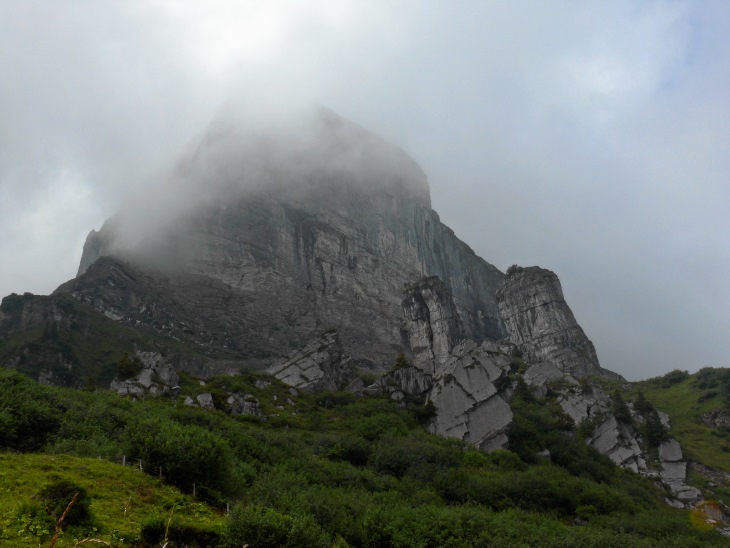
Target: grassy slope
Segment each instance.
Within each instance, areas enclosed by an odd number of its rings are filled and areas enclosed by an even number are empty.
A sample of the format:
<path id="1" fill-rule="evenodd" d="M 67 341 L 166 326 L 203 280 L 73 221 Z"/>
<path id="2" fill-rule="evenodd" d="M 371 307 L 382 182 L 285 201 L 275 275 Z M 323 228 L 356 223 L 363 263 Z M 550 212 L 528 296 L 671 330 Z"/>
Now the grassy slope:
<path id="1" fill-rule="evenodd" d="M 702 414 L 723 407 L 722 397 L 717 395 L 704 401 L 699 401 L 705 390 L 696 387 L 696 376 L 693 375 L 681 382 L 666 387 L 658 380 L 645 381 L 636 384 L 634 391 L 642 390 L 646 398 L 659 410 L 668 414 L 671 422 L 671 435 L 679 441 L 682 446 L 685 457 L 691 460 L 698 461 L 706 465 L 730 471 L 730 443 L 715 434 L 713 429 L 704 424 L 701 419 Z"/>
<path id="2" fill-rule="evenodd" d="M 62 455 L 0 454 L 0 546 L 38 546 L 33 535 L 22 531 L 14 510 L 51 480 L 65 477 L 88 489 L 99 529 L 94 536 L 123 546 L 139 536 L 141 524 L 156 516 L 166 519 L 172 512 L 198 527 L 218 530 L 228 518 L 131 467 L 124 468 L 92 457 L 98 454 L 129 454 L 129 435 L 148 423 L 156 427 L 151 445 L 165 450 L 174 461 L 186 456 L 178 450 L 189 428 L 205 443 L 223 439 L 231 451 L 218 460 L 229 469 L 230 487 L 224 498 L 244 507 L 241 520 L 260 520 L 261 516 L 249 508 L 267 507 L 276 523 L 309 523 L 315 534 L 326 537 L 326 547 L 344 537 L 353 546 L 517 546 L 521 545 L 568 546 L 685 546 L 724 545 L 724 538 L 691 529 L 688 512 L 667 508 L 651 482 L 615 468 L 572 445 L 559 455 L 560 445 L 573 443 L 554 428 L 561 422 L 551 406 L 529 398 L 515 408 L 523 442 L 514 444 L 514 452 L 481 453 L 465 450 L 457 443 L 425 434 L 410 411 L 398 408 L 388 400 L 355 397 L 350 394 L 295 394 L 275 379 L 265 388 L 255 388 L 256 374 L 222 378 L 201 385 L 191 378 L 184 381 L 184 392 L 235 390 L 256 395 L 267 414 L 279 413 L 265 422 L 227 417 L 224 413 L 191 409 L 162 398 L 135 403 L 105 391 L 89 392 L 40 386 L 21 376 L 0 370 L 6 389 L 0 391 L 0 421 L 24 426 L 10 411 L 22 409 L 46 421 L 46 408 L 62 422 L 47 430 L 44 451 L 91 454 L 90 460 Z M 563 460 L 566 468 L 534 459 L 534 452 L 549 443 L 556 462 Z M 71 531 L 59 546 L 74 546 Z M 579 516 L 584 526 L 574 526 Z M 259 544 L 244 537 L 252 547 Z"/>
<path id="3" fill-rule="evenodd" d="M 125 467 L 102 460 L 61 455 L 17 454 L 0 454 L 0 546 L 37 547 L 40 541 L 31 531 L 24 531 L 24 523 L 18 520 L 16 513 L 19 504 L 30 501 L 32 496 L 48 483 L 61 478 L 70 480 L 86 489 L 92 499 L 91 510 L 95 519 L 97 531 L 87 532 L 95 538 L 120 545 L 128 545 L 139 536 L 141 525 L 152 517 L 160 516 L 166 519 L 173 515 L 184 522 L 213 527 L 222 526 L 225 517 L 204 504 L 199 502 L 133 467 Z M 63 533 L 56 547 L 73 546 L 83 533 Z M 49 542 L 46 536 L 43 545 Z"/>

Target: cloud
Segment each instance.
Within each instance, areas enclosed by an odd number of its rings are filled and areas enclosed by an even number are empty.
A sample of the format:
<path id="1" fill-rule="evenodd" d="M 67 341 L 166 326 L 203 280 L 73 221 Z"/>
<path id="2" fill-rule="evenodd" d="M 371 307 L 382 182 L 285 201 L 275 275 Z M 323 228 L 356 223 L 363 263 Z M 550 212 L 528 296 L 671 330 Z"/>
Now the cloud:
<path id="1" fill-rule="evenodd" d="M 475 251 L 504 270 L 510 263 L 539 264 L 557 272 L 576 316 L 596 345 L 602 365 L 635 379 L 679 368 L 721 365 L 727 353 L 730 253 L 727 242 L 730 189 L 727 184 L 730 104 L 727 98 L 730 10 L 726 2 L 634 1 L 580 4 L 569 2 L 417 2 L 379 3 L 352 1 L 190 2 L 163 1 L 113 2 L 10 0 L 0 4 L 0 69 L 5 76 L 0 93 L 0 292 L 46 292 L 73 275 L 86 231 L 99 226 L 131 192 L 156 185 L 229 96 L 275 96 L 278 102 L 307 100 L 323 104 L 405 148 L 429 175 L 434 209 Z"/>

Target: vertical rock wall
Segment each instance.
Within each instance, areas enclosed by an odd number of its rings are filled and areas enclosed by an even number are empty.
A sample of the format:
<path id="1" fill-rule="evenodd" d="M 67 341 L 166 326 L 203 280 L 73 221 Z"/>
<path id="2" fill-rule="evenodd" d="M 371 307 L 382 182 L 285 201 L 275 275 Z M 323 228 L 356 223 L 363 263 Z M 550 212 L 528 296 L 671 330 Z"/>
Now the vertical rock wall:
<path id="1" fill-rule="evenodd" d="M 402 305 L 411 348 L 416 366 L 426 372 L 433 374 L 449 357 L 452 350 L 465 336 L 463 326 L 447 286 L 438 277 L 429 277 L 406 289 Z"/>
<path id="2" fill-rule="evenodd" d="M 558 277 L 552 271 L 537 267 L 518 268 L 508 274 L 503 285 L 496 293 L 500 315 L 510 340 L 517 345 L 522 352 L 524 361 L 540 369 L 540 380 L 567 374 L 582 378 L 594 374 L 620 378 L 617 374 L 605 370 L 600 367 L 594 346 L 577 322 L 564 297 Z"/>

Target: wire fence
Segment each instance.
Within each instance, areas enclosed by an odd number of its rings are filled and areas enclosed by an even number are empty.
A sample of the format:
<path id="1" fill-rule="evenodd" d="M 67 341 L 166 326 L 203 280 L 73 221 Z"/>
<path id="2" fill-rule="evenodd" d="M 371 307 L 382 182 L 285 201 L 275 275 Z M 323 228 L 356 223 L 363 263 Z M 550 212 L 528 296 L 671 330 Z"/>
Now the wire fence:
<path id="1" fill-rule="evenodd" d="M 165 481 L 164 467 L 150 463 L 145 463 L 144 459 L 133 458 L 129 458 L 125 455 L 116 455 L 114 456 L 98 456 L 98 460 L 103 460 L 129 468 L 133 468 L 149 475 L 158 477 L 160 480 Z M 178 484 L 172 484 L 176 487 L 187 494 L 189 494 L 194 498 L 203 502 L 211 502 L 209 494 L 214 490 L 205 485 L 194 482 L 188 492 Z M 231 501 L 225 501 L 226 514 L 230 514 Z M 216 502 L 223 502 L 219 500 Z"/>

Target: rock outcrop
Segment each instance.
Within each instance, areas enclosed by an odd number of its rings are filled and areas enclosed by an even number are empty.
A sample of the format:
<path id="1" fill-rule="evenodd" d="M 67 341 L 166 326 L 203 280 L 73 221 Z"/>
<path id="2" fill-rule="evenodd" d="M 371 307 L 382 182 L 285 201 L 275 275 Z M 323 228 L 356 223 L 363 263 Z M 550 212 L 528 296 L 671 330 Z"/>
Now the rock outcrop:
<path id="1" fill-rule="evenodd" d="M 125 379 L 114 379 L 109 387 L 121 395 L 142 396 L 146 394 L 156 395 L 161 394 L 168 394 L 179 389 L 179 378 L 172 364 L 162 355 L 156 352 L 145 352 L 139 351 L 135 353 L 135 358 L 141 366 L 141 370 L 131 378 Z"/>
<path id="2" fill-rule="evenodd" d="M 433 376 L 414 366 L 407 366 L 392 370 L 384 375 L 374 383 L 366 388 L 365 392 L 371 394 L 388 394 L 394 401 L 402 401 L 409 397 L 419 398 L 423 399 L 430 391 L 433 385 Z"/>
<path id="3" fill-rule="evenodd" d="M 576 378 L 598 375 L 616 378 L 621 377 L 600 367 L 594 346 L 579 325 L 564 298 L 558 277 L 551 271 L 538 267 L 514 268 L 509 271 L 504 284 L 497 292 L 499 311 L 510 340 L 519 347 L 526 362 L 531 364 L 540 374 L 528 372 L 527 377 L 536 377 L 539 383 L 568 374 Z"/>
<path id="4" fill-rule="evenodd" d="M 288 357 L 268 369 L 267 373 L 272 375 L 293 387 L 310 391 L 321 390 L 342 390 L 362 387 L 355 375 L 350 358 L 344 355 L 337 331 L 331 330 L 314 339 L 301 349 L 294 352 Z"/>
<path id="5" fill-rule="evenodd" d="M 484 450 L 506 447 L 508 443 L 507 430 L 511 424 L 513 415 L 508 403 L 510 383 L 508 375 L 510 371 L 510 360 L 504 353 L 494 350 L 489 343 L 479 346 L 469 340 L 455 348 L 447 363 L 434 375 L 434 385 L 428 397 L 435 407 L 435 416 L 429 425 L 428 430 L 433 433 L 462 440 Z"/>
<path id="6" fill-rule="evenodd" d="M 687 475 L 687 467 L 688 463 L 683 459 L 683 454 L 679 444 L 675 439 L 670 439 L 659 445 L 659 458 L 662 468 L 660 472 L 660 476 L 664 484 L 668 486 L 673 497 L 677 500 L 683 503 L 696 501 L 701 496 L 701 492 L 696 488 L 686 485 Z"/>
<path id="7" fill-rule="evenodd" d="M 455 305 L 448 287 L 438 277 L 431 277 L 422 280 L 406 289 L 402 304 L 410 346 L 416 366 L 428 373 L 433 374 L 445 363 L 454 347 L 464 339 L 465 333 Z"/>
<path id="8" fill-rule="evenodd" d="M 122 211 L 88 236 L 77 276 L 48 297 L 10 295 L 0 304 L 0 360 L 46 383 L 77 385 L 89 378 L 126 396 L 175 393 L 178 370 L 202 377 L 245 370 L 267 371 L 296 390 L 344 390 L 385 394 L 402 404 L 429 401 L 434 411 L 427 430 L 488 450 L 507 446 L 513 417 L 510 403 L 519 375 L 535 393 L 556 395 L 562 410 L 575 421 L 587 442 L 620 466 L 662 479 L 669 487 L 676 505 L 697 499 L 698 491 L 686 485 L 686 462 L 676 441 L 668 440 L 659 447 L 659 462 L 649 462 L 636 417 L 624 417 L 592 377 L 622 378 L 600 367 L 595 348 L 576 321 L 554 272 L 537 267 L 511 268 L 506 277 L 460 241 L 431 208 L 428 183 L 421 169 L 404 152 L 328 111 L 321 110 L 281 132 L 250 132 L 234 124 L 216 122 L 178 167 L 171 183 Z M 262 417 L 260 402 L 249 393 L 209 391 L 187 395 L 186 405 Z M 128 377 L 113 358 L 134 351 L 141 368 Z M 719 411 L 703 418 L 714 427 L 727 426 L 729 418 Z M 294 404 L 289 398 L 276 406 L 281 412 Z M 366 388 L 363 379 L 379 379 Z"/>

